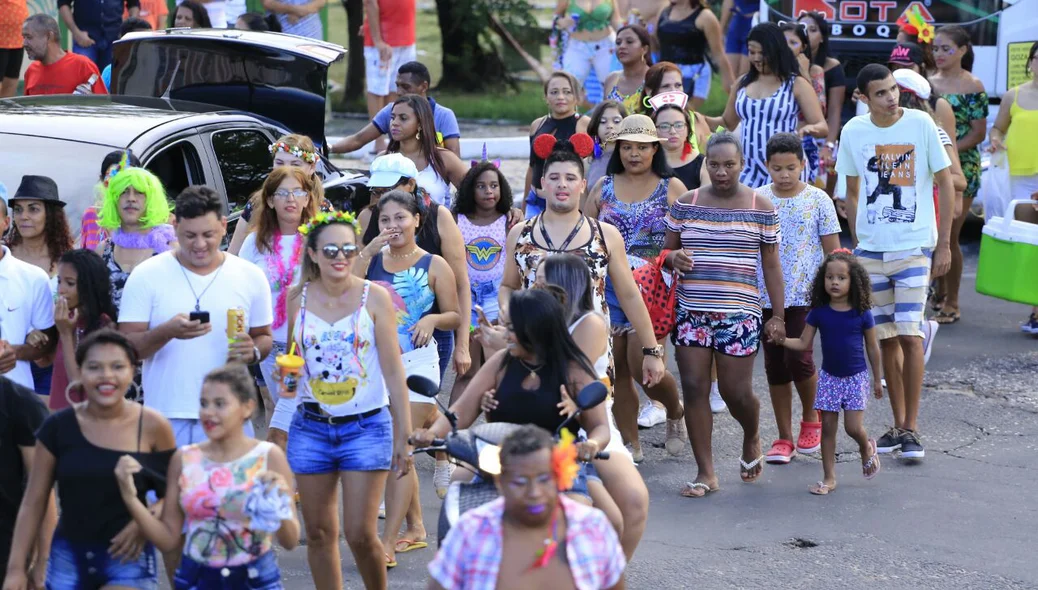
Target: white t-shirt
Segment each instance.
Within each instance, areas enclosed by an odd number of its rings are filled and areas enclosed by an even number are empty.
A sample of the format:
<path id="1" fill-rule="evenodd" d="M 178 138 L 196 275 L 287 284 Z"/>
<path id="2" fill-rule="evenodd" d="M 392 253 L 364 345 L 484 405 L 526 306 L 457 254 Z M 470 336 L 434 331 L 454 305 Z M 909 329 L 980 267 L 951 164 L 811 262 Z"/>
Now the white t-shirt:
<path id="1" fill-rule="evenodd" d="M 201 387 L 205 375 L 210 371 L 225 364 L 228 346 L 226 331 L 228 309 L 241 307 L 245 310 L 247 327 L 252 328 L 272 325 L 272 307 L 269 287 L 263 274 L 256 266 L 228 253 L 220 269 L 204 276 L 197 275 L 181 265 L 174 255 L 174 250 L 153 257 L 139 264 L 130 275 L 123 291 L 119 323 L 147 323 L 150 331 L 180 313 L 189 313 L 194 310 L 197 293 L 201 311 L 209 311 L 212 330 L 204 336 L 188 340 L 173 339 L 150 358 L 144 361 L 142 382 L 146 406 L 154 408 L 168 418 L 198 419 Z"/>
<path id="2" fill-rule="evenodd" d="M 0 259 L 0 338 L 12 345 L 23 345 L 29 332 L 33 330 L 45 330 L 54 326 L 53 310 L 54 302 L 48 275 L 40 268 L 15 258 L 6 246 L 0 246 L 4 255 Z M 18 361 L 13 369 L 3 376 L 29 389 L 35 389 L 29 361 Z"/>
<path id="3" fill-rule="evenodd" d="M 933 196 L 934 174 L 949 167 L 951 163 L 939 138 L 936 124 L 926 112 L 902 108 L 903 115 L 894 125 L 883 128 L 876 126 L 868 115 L 854 117 L 842 129 L 836 168 L 841 175 L 861 177 L 856 224 L 856 232 L 860 248 L 874 252 L 891 252 L 934 247 L 938 238 Z"/>
<path id="4" fill-rule="evenodd" d="M 263 272 L 271 291 L 272 306 L 276 302 L 278 294 L 275 290 L 276 285 L 271 281 L 270 273 L 272 269 L 268 268 L 268 257 L 270 253 L 260 253 L 256 244 L 256 232 L 251 232 L 245 239 L 239 252 L 240 258 L 254 264 Z M 281 256 L 283 263 L 286 267 L 290 266 L 296 238 L 295 234 L 280 237 L 281 245 Z M 288 320 L 279 327 L 273 330 L 273 341 L 286 344 L 288 336 Z M 292 280 L 293 284 L 297 283 L 300 276 L 301 264 L 296 264 Z"/>

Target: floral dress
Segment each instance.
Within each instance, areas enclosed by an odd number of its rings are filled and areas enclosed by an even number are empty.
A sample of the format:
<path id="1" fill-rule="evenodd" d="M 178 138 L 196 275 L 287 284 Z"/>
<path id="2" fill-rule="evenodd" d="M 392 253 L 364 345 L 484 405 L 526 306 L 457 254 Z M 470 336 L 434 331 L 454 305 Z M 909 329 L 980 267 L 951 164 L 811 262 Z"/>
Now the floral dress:
<path id="1" fill-rule="evenodd" d="M 972 121 L 986 119 L 989 113 L 988 106 L 988 95 L 984 92 L 977 93 L 951 94 L 944 95 L 951 105 L 954 111 L 956 127 L 956 138 L 961 141 L 970 131 Z M 959 151 L 960 163 L 967 181 L 967 187 L 963 196 L 969 199 L 975 198 L 979 192 L 981 176 L 981 158 L 978 146 L 968 149 Z"/>

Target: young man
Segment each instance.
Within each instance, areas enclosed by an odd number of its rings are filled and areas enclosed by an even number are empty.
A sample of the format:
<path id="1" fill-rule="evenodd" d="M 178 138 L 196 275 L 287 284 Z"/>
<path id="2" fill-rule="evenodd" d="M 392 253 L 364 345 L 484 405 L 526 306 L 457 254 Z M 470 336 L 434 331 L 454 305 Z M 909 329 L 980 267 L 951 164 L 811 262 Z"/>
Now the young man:
<path id="1" fill-rule="evenodd" d="M 428 98 L 433 111 L 434 125 L 437 132 L 437 143 L 460 156 L 460 131 L 455 114 L 452 110 L 439 104 L 431 97 L 427 96 L 431 80 L 428 68 L 420 62 L 412 61 L 400 66 L 396 79 L 396 86 L 400 95 L 413 94 Z M 331 153 L 350 153 L 387 134 L 392 117 L 392 106 L 391 102 L 377 112 L 369 124 L 356 133 L 345 138 L 330 148 Z"/>
<path id="2" fill-rule="evenodd" d="M 273 310 L 269 286 L 260 268 L 237 257 L 220 251 L 219 247 L 226 232 L 226 219 L 222 214 L 224 204 L 215 191 L 202 185 L 185 188 L 177 198 L 174 210 L 178 248 L 148 259 L 135 268 L 124 288 L 120 312 L 120 329 L 131 337 L 144 361 L 142 386 L 145 404 L 158 410 L 173 423 L 178 447 L 207 440 L 199 422 L 199 395 L 204 377 L 209 371 L 229 362 L 257 364 L 271 351 Z M 230 340 L 227 331 L 229 310 L 241 310 L 245 315 L 244 328 Z M 252 435 L 251 422 L 246 429 Z"/>
<path id="3" fill-rule="evenodd" d="M 500 498 L 465 513 L 447 536 L 437 555 L 428 567 L 430 574 L 429 590 L 473 590 L 498 587 L 498 580 L 508 580 L 511 587 L 554 588 L 569 587 L 623 590 L 626 561 L 615 530 L 601 511 L 568 499 L 558 491 L 558 475 L 553 469 L 553 441 L 548 432 L 536 426 L 526 425 L 504 439 L 500 452 L 501 472 L 497 479 Z"/>
<path id="4" fill-rule="evenodd" d="M 50 353 L 56 344 L 57 336 L 53 315 L 53 298 L 49 285 L 49 278 L 45 272 L 36 266 L 17 259 L 6 246 L 0 245 L 0 374 L 26 388 L 33 389 L 34 383 L 30 363 Z M 18 189 L 10 199 L 38 199 L 45 200 L 58 199 L 57 184 L 49 177 L 27 175 L 23 177 Z M 48 345 L 38 348 L 25 343 L 26 336 L 34 329 L 43 331 L 48 338 Z M 0 203 L 0 235 L 5 234 L 10 224 L 6 197 Z"/>
<path id="5" fill-rule="evenodd" d="M 949 270 L 951 253 L 949 242 L 955 195 L 949 160 L 939 138 L 935 122 L 925 112 L 900 108 L 898 83 L 886 66 L 870 63 L 858 73 L 857 84 L 862 99 L 869 108 L 869 114 L 856 116 L 842 130 L 836 170 L 847 178 L 847 201 L 848 219 L 857 255 L 871 276 L 877 335 L 881 341 L 883 361 L 895 426 L 877 441 L 877 452 L 887 453 L 900 449 L 902 458 L 920 459 L 926 455 L 916 430 L 924 368 L 924 355 L 922 325 L 930 275 L 937 278 Z M 940 227 L 937 223 L 932 195 L 935 180 L 940 190 Z M 905 354 L 902 371 L 896 371 L 899 350 Z"/>
<path id="6" fill-rule="evenodd" d="M 58 24 L 53 18 L 45 14 L 36 14 L 29 17 L 23 24 L 22 31 L 26 56 L 34 62 L 27 69 L 25 75 L 25 95 L 64 94 L 107 94 L 107 90 L 102 80 L 98 66 L 88 58 L 62 49 Z"/>
<path id="7" fill-rule="evenodd" d="M 130 17 L 138 17 L 140 13 L 140 0 L 57 0 L 59 13 L 73 39 L 73 53 L 87 57 L 101 70 L 111 63 L 113 43 L 119 38 L 119 29 L 123 20 L 124 6 Z"/>
<path id="8" fill-rule="evenodd" d="M 363 26 L 368 112 L 373 119 L 380 110 L 393 102 L 400 93 L 394 79 L 401 65 L 416 60 L 416 0 L 364 0 L 366 20 Z M 385 150 L 385 141 L 378 138 L 375 153 Z"/>

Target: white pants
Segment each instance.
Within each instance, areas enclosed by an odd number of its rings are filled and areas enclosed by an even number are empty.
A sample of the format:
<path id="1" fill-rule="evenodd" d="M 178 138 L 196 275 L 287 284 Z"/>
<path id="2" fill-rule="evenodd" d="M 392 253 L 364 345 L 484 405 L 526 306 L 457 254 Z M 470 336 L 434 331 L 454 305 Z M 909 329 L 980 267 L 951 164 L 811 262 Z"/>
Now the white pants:
<path id="1" fill-rule="evenodd" d="M 571 38 L 567 41 L 564 53 L 562 57 L 562 69 L 575 76 L 582 85 L 588 76 L 592 67 L 594 67 L 596 77 L 602 85 L 611 72 L 612 59 L 615 51 L 615 34 L 611 33 L 608 37 L 592 42 L 575 40 Z M 603 93 L 607 92 L 603 85 Z"/>

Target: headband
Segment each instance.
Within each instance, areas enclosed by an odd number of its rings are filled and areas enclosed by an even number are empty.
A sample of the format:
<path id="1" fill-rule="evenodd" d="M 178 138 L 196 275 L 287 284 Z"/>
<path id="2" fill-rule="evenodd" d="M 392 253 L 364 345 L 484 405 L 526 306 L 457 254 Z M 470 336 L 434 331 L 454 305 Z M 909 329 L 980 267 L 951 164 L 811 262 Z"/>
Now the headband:
<path id="1" fill-rule="evenodd" d="M 280 151 L 290 154 L 299 158 L 310 164 L 317 162 L 317 154 L 311 151 L 307 151 L 297 146 L 290 146 L 284 142 L 280 141 L 274 143 L 269 146 L 269 150 L 272 156 L 273 155 Z"/>
<path id="2" fill-rule="evenodd" d="M 919 42 L 925 44 L 932 44 L 935 34 L 934 27 L 924 19 L 918 5 L 913 4 L 911 9 L 905 11 L 896 23 L 910 35 L 915 35 Z"/>
<path id="3" fill-rule="evenodd" d="M 341 223 L 351 225 L 357 234 L 360 235 L 360 225 L 353 214 L 349 212 L 339 211 L 317 213 L 308 223 L 299 227 L 298 232 L 304 236 L 308 236 L 318 227 L 334 223 Z"/>
<path id="4" fill-rule="evenodd" d="M 488 162 L 487 145 L 484 141 L 482 148 L 482 155 L 481 160 L 471 160 L 471 167 L 475 167 L 483 162 Z M 491 163 L 495 168 L 500 169 L 502 162 L 500 158 L 492 161 Z"/>
<path id="5" fill-rule="evenodd" d="M 688 100 L 688 95 L 683 92 L 676 91 L 657 94 L 647 99 L 649 105 L 654 112 L 666 105 L 673 104 L 682 109 L 686 107 Z"/>
<path id="6" fill-rule="evenodd" d="M 585 133 L 576 133 L 569 138 L 569 141 L 572 145 L 577 155 L 581 158 L 585 158 L 593 154 L 594 148 L 594 141 L 590 136 Z M 538 158 L 547 159 L 553 152 L 558 140 L 555 136 L 547 134 L 542 134 L 535 138 L 533 145 L 533 151 Z"/>
<path id="7" fill-rule="evenodd" d="M 109 171 L 106 180 L 110 181 L 120 172 L 130 167 L 131 149 L 126 149 L 117 165 Z"/>

